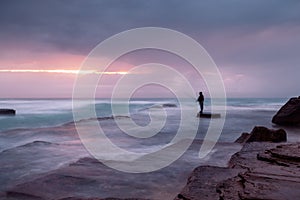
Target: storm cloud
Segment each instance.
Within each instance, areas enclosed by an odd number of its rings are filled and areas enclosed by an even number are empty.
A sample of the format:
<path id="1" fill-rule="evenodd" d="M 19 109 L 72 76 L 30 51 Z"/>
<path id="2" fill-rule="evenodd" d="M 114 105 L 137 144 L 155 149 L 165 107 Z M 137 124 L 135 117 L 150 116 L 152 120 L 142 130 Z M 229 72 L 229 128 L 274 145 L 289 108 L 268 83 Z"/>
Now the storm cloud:
<path id="1" fill-rule="evenodd" d="M 72 0 L 49 1 L 29 0 L 25 1 L 17 0 L 1 0 L 0 5 L 0 60 L 11 59 L 11 55 L 18 49 L 27 53 L 24 57 L 43 52 L 47 54 L 62 52 L 68 54 L 85 56 L 100 42 L 113 35 L 129 29 L 148 26 L 170 28 L 187 34 L 204 46 L 219 67 L 229 87 L 236 88 L 231 90 L 232 96 L 248 96 L 246 90 L 251 82 L 255 82 L 255 89 L 251 90 L 249 96 L 285 96 L 298 95 L 299 87 L 295 84 L 300 73 L 300 2 L 295 0 L 287 0 L 259 1 L 261 0 L 241 1 L 237 0 L 221 1 L 216 0 L 206 1 L 154 0 L 150 1 L 132 0 Z M 236 87 L 237 80 L 240 88 Z"/>

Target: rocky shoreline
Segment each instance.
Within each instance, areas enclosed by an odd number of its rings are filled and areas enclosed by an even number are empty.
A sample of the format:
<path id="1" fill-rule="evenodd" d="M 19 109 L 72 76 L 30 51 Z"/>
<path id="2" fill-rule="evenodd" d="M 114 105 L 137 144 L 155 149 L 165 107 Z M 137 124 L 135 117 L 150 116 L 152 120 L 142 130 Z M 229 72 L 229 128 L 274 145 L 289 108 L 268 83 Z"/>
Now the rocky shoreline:
<path id="1" fill-rule="evenodd" d="M 253 142 L 245 144 L 242 150 L 233 155 L 227 168 L 208 166 L 201 166 L 196 168 L 189 177 L 187 184 L 175 200 L 183 199 L 198 200 L 203 200 L 220 199 L 224 200 L 229 199 L 233 200 L 248 199 L 270 199 L 274 200 L 293 199 L 299 199 L 300 195 L 300 191 L 298 190 L 300 187 L 300 144 L 277 143 L 263 142 Z"/>
<path id="2" fill-rule="evenodd" d="M 287 135 L 283 129 L 271 130 L 264 127 L 255 127 L 251 133 L 243 133 L 235 142 L 244 144 L 243 148 L 232 156 L 228 164 L 228 167 L 200 166 L 193 171 L 189 177 L 186 185 L 174 200 L 252 200 L 256 199 L 285 200 L 300 199 L 300 143 L 286 143 Z M 295 125 L 299 124 L 300 114 L 300 97 L 296 98 L 291 98 L 277 113 L 273 118 L 272 122 L 281 125 Z"/>

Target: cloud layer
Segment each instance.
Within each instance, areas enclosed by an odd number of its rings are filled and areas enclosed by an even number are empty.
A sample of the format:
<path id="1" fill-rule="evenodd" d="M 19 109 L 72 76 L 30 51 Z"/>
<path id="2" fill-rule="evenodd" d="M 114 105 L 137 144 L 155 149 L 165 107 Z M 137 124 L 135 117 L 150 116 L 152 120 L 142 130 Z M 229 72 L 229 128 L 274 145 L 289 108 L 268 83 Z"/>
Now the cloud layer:
<path id="1" fill-rule="evenodd" d="M 29 0 L 25 1 L 5 0 L 0 2 L 0 68 L 14 67 L 19 68 L 28 67 L 27 63 L 36 61 L 37 65 L 28 65 L 42 68 L 50 64 L 48 58 L 54 55 L 65 55 L 77 61 L 60 63 L 56 66 L 67 68 L 79 66 L 81 60 L 100 42 L 114 34 L 133 28 L 148 26 L 155 26 L 173 29 L 184 33 L 192 37 L 205 47 L 220 68 L 230 95 L 235 96 L 287 96 L 298 95 L 299 89 L 296 85 L 300 71 L 300 2 L 295 0 L 285 0 L 261 1 L 257 0 L 247 1 L 232 0 L 228 1 L 198 1 L 194 0 L 190 1 L 168 0 L 162 1 L 154 0 L 150 1 L 130 0 L 77 0 L 49 1 Z M 126 60 L 144 60 L 144 56 L 131 56 Z M 239 88 L 235 84 L 239 82 Z"/>

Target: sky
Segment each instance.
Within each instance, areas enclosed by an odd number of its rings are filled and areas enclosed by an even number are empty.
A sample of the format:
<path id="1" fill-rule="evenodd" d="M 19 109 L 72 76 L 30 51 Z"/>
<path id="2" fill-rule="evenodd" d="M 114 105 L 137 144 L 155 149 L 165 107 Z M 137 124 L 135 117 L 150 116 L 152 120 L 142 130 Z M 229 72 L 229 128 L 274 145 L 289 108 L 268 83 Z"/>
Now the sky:
<path id="1" fill-rule="evenodd" d="M 102 41 L 120 32 L 135 28 L 146 27 L 161 27 L 175 30 L 183 33 L 191 37 L 203 46 L 215 62 L 222 76 L 228 97 L 288 97 L 300 95 L 298 82 L 300 73 L 300 1 L 294 0 L 274 0 L 270 1 L 252 0 L 245 1 L 233 0 L 224 1 L 216 0 L 204 1 L 192 0 L 188 1 L 172 0 L 159 1 L 155 0 L 59 0 L 46 1 L 32 0 L 0 0 L 0 98 L 68 98 L 72 97 L 73 86 L 79 69 L 82 63 L 91 51 Z M 98 91 L 96 97 L 107 97 L 117 80 L 126 75 L 126 71 L 139 64 L 155 62 L 166 64 L 176 69 L 189 79 L 195 90 L 203 90 L 205 94 L 209 95 L 200 76 L 195 76 L 191 66 L 184 61 L 166 52 L 151 50 L 146 50 L 141 52 L 133 52 L 123 56 L 112 65 L 106 75 L 105 89 Z M 146 87 L 135 94 L 139 97 L 164 97 L 169 95 L 166 88 L 155 87 Z"/>

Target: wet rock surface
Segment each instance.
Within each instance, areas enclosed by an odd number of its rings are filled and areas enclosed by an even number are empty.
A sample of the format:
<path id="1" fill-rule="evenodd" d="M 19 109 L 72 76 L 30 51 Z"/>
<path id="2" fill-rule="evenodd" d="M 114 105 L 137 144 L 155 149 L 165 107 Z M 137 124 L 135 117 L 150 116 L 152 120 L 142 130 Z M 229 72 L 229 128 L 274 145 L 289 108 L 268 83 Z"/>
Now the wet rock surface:
<path id="1" fill-rule="evenodd" d="M 279 165 L 291 167 L 298 167 L 300 171 L 300 144 L 291 144 L 289 145 L 279 145 L 275 148 L 267 150 L 263 153 L 259 153 L 257 156 L 258 159 Z"/>
<path id="2" fill-rule="evenodd" d="M 185 168 L 178 169 L 177 164 L 171 165 L 164 169 L 150 173 L 140 174 L 133 174 L 121 172 L 110 168 L 106 166 L 101 162 L 91 157 L 83 157 L 70 163 L 69 159 L 65 161 L 63 165 L 57 166 L 57 162 L 62 161 L 59 153 L 53 150 L 63 148 L 63 151 L 74 152 L 74 148 L 79 148 L 78 146 L 58 144 L 40 141 L 36 141 L 25 145 L 4 151 L 2 154 L 2 159 L 18 155 L 21 159 L 20 164 L 15 173 L 17 174 L 11 174 L 8 170 L 11 163 L 7 163 L 7 165 L 2 172 L 7 174 L 10 178 L 4 177 L 6 181 L 6 187 L 2 188 L 2 195 L 0 191 L 0 199 L 43 199 L 48 200 L 67 199 L 72 200 L 83 199 L 87 200 L 112 199 L 135 199 L 173 199 L 184 186 L 186 178 L 193 168 L 199 164 L 192 164 L 189 157 L 180 161 Z M 36 174 L 29 174 L 24 177 L 16 172 L 39 169 L 36 165 L 38 160 L 43 160 L 42 156 L 47 152 L 50 154 L 54 153 L 57 160 L 51 159 L 53 166 L 51 167 L 49 162 L 44 166 L 52 169 L 50 171 L 46 170 Z M 212 156 L 220 159 L 219 166 L 226 166 L 226 162 L 222 163 L 225 155 L 221 149 L 215 152 Z M 225 160 L 229 160 L 230 156 L 237 150 L 231 142 L 227 144 L 217 144 L 215 148 L 232 148 L 232 153 Z M 30 154 L 36 151 L 35 155 L 30 157 L 32 162 L 24 158 L 30 158 L 24 155 Z M 198 148 L 200 141 L 195 141 L 194 145 Z M 215 165 L 208 161 L 206 165 L 210 164 Z M 74 158 L 73 153 L 69 158 Z M 215 177 L 215 172 L 210 175 Z M 190 151 L 195 151 L 196 147 Z M 17 150 L 20 154 L 16 154 Z M 240 145 L 235 144 L 240 148 Z"/>
<path id="3" fill-rule="evenodd" d="M 230 169 L 221 167 L 207 166 L 200 166 L 195 169 L 192 173 L 187 182 L 187 184 L 184 189 L 180 192 L 175 199 L 177 200 L 198 199 L 204 200 L 219 199 L 219 195 L 216 191 L 216 188 L 217 184 L 228 179 L 228 178 L 236 176 L 239 172 L 243 171 L 239 169 Z"/>
<path id="4" fill-rule="evenodd" d="M 41 175 L 30 181 L 18 184 L 7 190 L 3 199 L 42 199 L 47 200 L 53 199 L 76 200 L 98 200 L 103 199 L 110 200 L 119 199 L 138 200 L 138 198 L 98 198 L 107 196 L 107 190 L 115 191 L 115 195 L 119 197 L 122 193 L 124 197 L 129 185 L 115 184 L 118 180 L 125 179 L 135 185 L 135 189 L 140 192 L 138 196 L 142 196 L 146 192 L 147 182 L 144 182 L 144 185 L 140 182 L 135 183 L 136 177 L 142 175 L 135 175 L 129 176 L 126 174 L 107 167 L 97 160 L 89 157 L 84 157 L 75 162 L 45 174 Z M 147 179 L 146 174 L 145 176 L 145 181 Z"/>
<path id="5" fill-rule="evenodd" d="M 246 143 L 241 151 L 233 155 L 229 163 L 229 168 L 218 168 L 210 166 L 200 167 L 194 170 L 189 179 L 185 188 L 181 191 L 180 196 L 185 198 L 175 198 L 176 200 L 181 199 L 199 200 L 206 199 L 227 200 L 256 199 L 268 199 L 277 200 L 300 199 L 300 144 L 280 144 L 261 142 Z"/>

